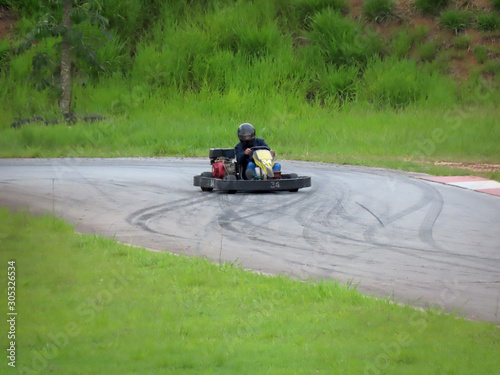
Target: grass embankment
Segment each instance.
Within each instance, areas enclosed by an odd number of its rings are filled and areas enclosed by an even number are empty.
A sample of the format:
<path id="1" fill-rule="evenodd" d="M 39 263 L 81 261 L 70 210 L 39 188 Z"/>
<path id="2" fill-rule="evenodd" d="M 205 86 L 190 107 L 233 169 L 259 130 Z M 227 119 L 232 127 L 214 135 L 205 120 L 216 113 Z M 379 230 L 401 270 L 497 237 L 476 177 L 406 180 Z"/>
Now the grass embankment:
<path id="1" fill-rule="evenodd" d="M 385 17 L 356 12 L 357 2 L 312 0 L 200 1 L 158 2 L 147 0 L 121 1 L 105 0 L 102 14 L 110 20 L 111 39 L 104 39 L 95 26 L 87 24 L 75 26 L 95 50 L 106 72 L 81 59 L 74 62 L 73 109 L 78 114 L 102 113 L 108 121 L 91 125 L 78 124 L 69 129 L 62 125 L 45 127 L 42 123 L 27 125 L 15 131 L 9 128 L 10 122 L 39 115 L 50 121 L 60 117 L 57 107 L 58 37 L 45 38 L 28 51 L 16 55 L 16 48 L 35 25 L 35 14 L 45 11 L 34 4 L 31 11 L 19 6 L 20 18 L 16 31 L 7 39 L 0 41 L 0 85 L 5 89 L 0 92 L 0 157 L 91 156 L 206 156 L 209 147 L 232 147 L 235 143 L 235 129 L 241 122 L 251 122 L 281 157 L 428 171 L 432 173 L 466 173 L 426 167 L 434 161 L 500 163 L 500 118 L 498 84 L 500 51 L 494 42 L 500 30 L 495 24 L 487 30 L 480 26 L 479 18 L 487 16 L 495 20 L 499 17 L 493 5 L 475 12 L 468 29 L 458 31 L 444 27 L 436 32 L 442 16 L 437 11 L 428 16 L 420 6 L 402 17 L 395 17 L 391 10 Z M 32 60 L 39 54 L 45 56 L 48 65 L 36 71 Z M 455 77 L 451 74 L 457 63 L 468 65 L 464 76 Z M 482 58 L 476 57 L 478 48 L 483 52 Z M 416 22 L 424 16 L 424 25 Z M 488 177 L 500 178 L 496 172 Z"/>
<path id="2" fill-rule="evenodd" d="M 3 296 L 7 285 L 7 260 L 16 260 L 16 373 L 101 374 L 220 374 L 424 374 L 495 374 L 500 366 L 500 331 L 494 325 L 463 320 L 434 311 L 418 311 L 408 307 L 391 304 L 389 300 L 367 298 L 352 288 L 330 282 L 300 282 L 281 276 L 269 277 L 242 270 L 232 264 L 217 265 L 204 260 L 131 248 L 101 237 L 75 234 L 71 226 L 50 216 L 32 217 L 24 213 L 13 214 L 0 209 L 0 232 Z M 3 347 L 8 347 L 6 319 L 2 319 Z M 5 355 L 2 366 L 7 367 Z"/>
<path id="3" fill-rule="evenodd" d="M 239 123 L 249 121 L 257 127 L 257 136 L 262 137 L 277 151 L 278 158 L 353 164 L 401 169 L 436 174 L 470 174 L 474 172 L 434 166 L 433 161 L 446 161 L 500 164 L 500 127 L 498 121 L 498 110 L 493 103 L 479 106 L 446 108 L 408 108 L 402 112 L 390 109 L 374 111 L 357 107 L 352 110 L 335 111 L 298 102 L 284 102 L 277 98 L 269 98 L 273 105 L 264 106 L 239 96 L 229 97 L 213 97 L 200 102 L 196 97 L 164 102 L 156 98 L 143 105 L 151 110 L 131 108 L 129 114 L 94 124 L 79 123 L 71 127 L 62 124 L 54 126 L 27 125 L 20 129 L 4 130 L 0 142 L 0 157 L 116 157 L 139 156 L 207 156 L 209 147 L 232 147 L 237 143 L 236 130 Z M 500 172 L 488 172 L 482 175 L 500 180 Z"/>

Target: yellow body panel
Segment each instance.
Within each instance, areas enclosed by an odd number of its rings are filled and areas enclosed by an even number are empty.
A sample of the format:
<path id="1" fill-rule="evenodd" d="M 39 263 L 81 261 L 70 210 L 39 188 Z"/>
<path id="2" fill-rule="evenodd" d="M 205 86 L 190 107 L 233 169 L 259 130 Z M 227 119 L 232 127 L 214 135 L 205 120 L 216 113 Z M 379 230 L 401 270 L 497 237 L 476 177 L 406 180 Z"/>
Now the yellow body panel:
<path id="1" fill-rule="evenodd" d="M 264 174 L 269 177 L 274 177 L 273 167 L 274 165 L 274 158 L 269 150 L 256 150 L 253 154 L 253 158 L 257 166 L 260 167 Z"/>

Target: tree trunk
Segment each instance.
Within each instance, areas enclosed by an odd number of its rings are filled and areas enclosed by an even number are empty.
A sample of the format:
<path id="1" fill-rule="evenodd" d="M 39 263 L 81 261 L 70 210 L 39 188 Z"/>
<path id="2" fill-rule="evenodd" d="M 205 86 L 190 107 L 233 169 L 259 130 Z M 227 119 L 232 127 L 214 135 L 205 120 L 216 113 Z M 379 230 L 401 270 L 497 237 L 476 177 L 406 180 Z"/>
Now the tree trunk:
<path id="1" fill-rule="evenodd" d="M 64 29 L 62 44 L 61 65 L 61 83 L 62 93 L 59 105 L 61 113 L 64 115 L 71 113 L 71 99 L 72 97 L 71 88 L 71 25 L 72 27 L 70 16 L 72 8 L 72 0 L 63 0 L 63 20 L 62 24 Z"/>

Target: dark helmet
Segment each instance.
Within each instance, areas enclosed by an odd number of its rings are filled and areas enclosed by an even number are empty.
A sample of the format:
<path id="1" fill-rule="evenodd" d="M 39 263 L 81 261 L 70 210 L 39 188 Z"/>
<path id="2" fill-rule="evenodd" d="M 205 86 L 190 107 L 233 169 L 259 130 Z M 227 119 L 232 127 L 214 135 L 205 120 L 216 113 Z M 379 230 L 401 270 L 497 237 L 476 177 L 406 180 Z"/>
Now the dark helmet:
<path id="1" fill-rule="evenodd" d="M 248 143 L 252 144 L 255 139 L 255 128 L 249 123 L 242 123 L 238 128 L 238 136 L 239 140 L 243 143 Z"/>

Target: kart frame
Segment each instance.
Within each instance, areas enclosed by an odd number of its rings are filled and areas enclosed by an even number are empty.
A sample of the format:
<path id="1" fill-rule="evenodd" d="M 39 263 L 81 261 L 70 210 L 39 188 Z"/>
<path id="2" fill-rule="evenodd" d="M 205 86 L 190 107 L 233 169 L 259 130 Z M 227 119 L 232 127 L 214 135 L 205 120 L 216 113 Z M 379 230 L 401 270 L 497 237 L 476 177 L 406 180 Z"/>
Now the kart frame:
<path id="1" fill-rule="evenodd" d="M 283 173 L 280 178 L 276 178 L 256 180 L 246 180 L 241 178 L 241 174 L 239 171 L 235 174 L 226 174 L 222 179 L 213 177 L 212 172 L 204 172 L 193 177 L 193 185 L 200 187 L 202 191 L 211 191 L 216 190 L 226 192 L 232 194 L 238 192 L 273 192 L 282 191 L 297 192 L 299 189 L 311 186 L 311 177 L 307 176 L 299 176 L 294 173 Z M 235 159 L 234 149 L 210 149 L 210 161 L 212 165 L 219 157 L 224 157 L 230 159 Z"/>

